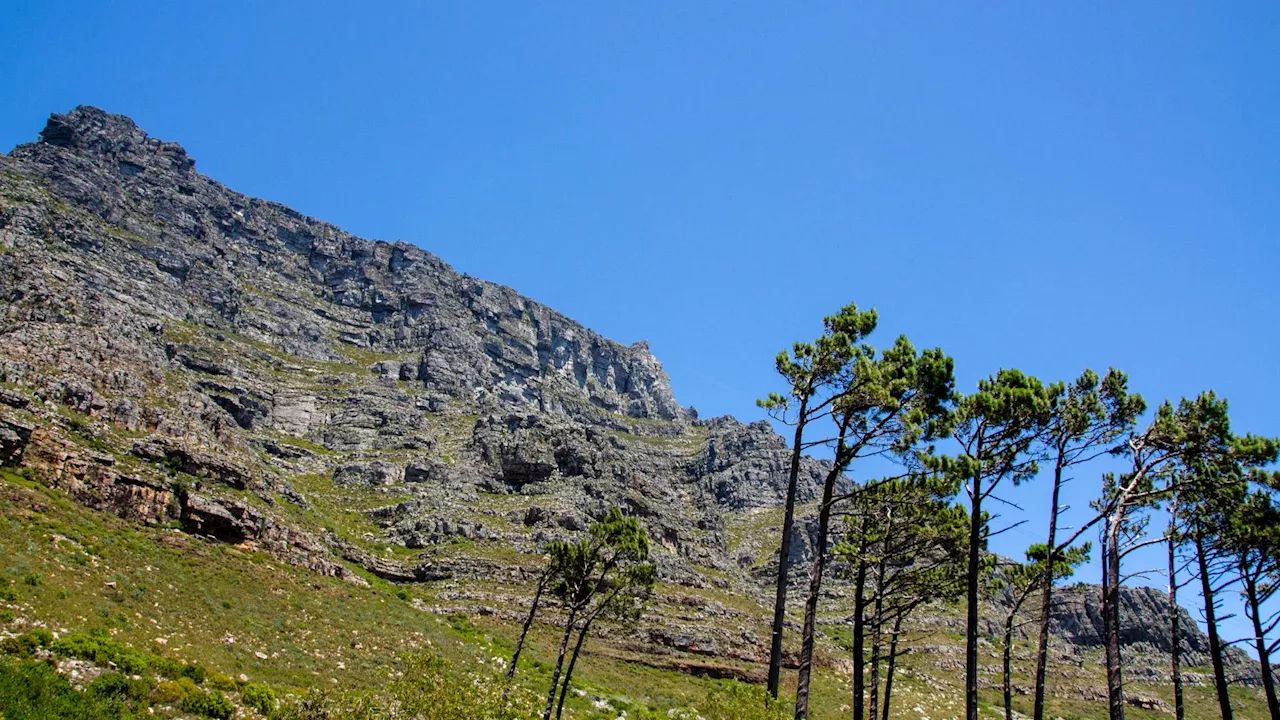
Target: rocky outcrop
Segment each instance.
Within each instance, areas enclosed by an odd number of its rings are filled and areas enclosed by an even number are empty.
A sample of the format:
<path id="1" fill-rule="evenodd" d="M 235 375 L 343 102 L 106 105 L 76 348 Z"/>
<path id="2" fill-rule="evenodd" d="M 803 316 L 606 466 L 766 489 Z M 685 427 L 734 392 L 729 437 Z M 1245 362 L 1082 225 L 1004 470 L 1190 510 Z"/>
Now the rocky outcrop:
<path id="1" fill-rule="evenodd" d="M 1164 658 L 1171 652 L 1172 643 L 1169 631 L 1170 604 L 1166 593 L 1150 587 L 1122 587 L 1120 592 L 1121 644 L 1135 650 Z M 1099 587 L 1090 585 L 1076 585 L 1061 589 L 1057 594 L 1058 604 L 1050 625 L 1051 632 L 1071 644 L 1083 647 L 1102 647 L 1104 642 L 1104 627 Z M 1178 606 L 1180 634 L 1178 640 L 1184 664 L 1188 666 L 1209 667 L 1211 663 L 1208 639 L 1185 608 Z M 1250 685 L 1261 679 L 1256 666 L 1240 648 L 1228 647 L 1227 661 L 1234 666 L 1233 674 Z"/>

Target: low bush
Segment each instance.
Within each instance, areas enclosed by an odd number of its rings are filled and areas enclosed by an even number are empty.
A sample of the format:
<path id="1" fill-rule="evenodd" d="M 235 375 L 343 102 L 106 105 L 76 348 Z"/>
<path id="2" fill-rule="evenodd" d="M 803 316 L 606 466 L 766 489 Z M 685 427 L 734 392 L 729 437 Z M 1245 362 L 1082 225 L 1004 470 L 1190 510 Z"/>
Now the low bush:
<path id="1" fill-rule="evenodd" d="M 188 695 L 198 692 L 200 691 L 189 678 L 180 678 L 176 680 L 168 680 L 158 683 L 152 692 L 151 701 L 155 705 L 179 706 Z"/>
<path id="2" fill-rule="evenodd" d="M 138 703 L 148 700 L 154 683 L 147 678 L 133 679 L 119 673 L 108 673 L 100 676 L 86 687 L 86 692 L 95 697 L 103 699 L 118 699 Z"/>
<path id="3" fill-rule="evenodd" d="M 273 690 L 266 686 L 252 683 L 245 686 L 240 694 L 243 704 L 256 710 L 263 715 L 268 715 L 276 708 L 276 698 Z"/>
<path id="4" fill-rule="evenodd" d="M 184 697 L 179 707 L 182 711 L 200 714 L 218 720 L 229 720 L 232 716 L 235 709 L 231 702 L 218 692 L 206 692 L 198 690 Z"/>
<path id="5" fill-rule="evenodd" d="M 180 673 L 181 677 L 187 677 L 197 684 L 203 684 L 208 677 L 208 673 L 204 667 L 198 664 L 193 663 L 182 666 Z"/>
<path id="6" fill-rule="evenodd" d="M 131 708 L 126 699 L 114 694 L 103 696 L 90 692 L 80 692 L 74 689 L 66 678 L 56 672 L 49 664 L 11 658 L 0 658 L 0 712 L 6 720 L 135 720 L 141 715 Z"/>
<path id="7" fill-rule="evenodd" d="M 207 680 L 203 683 L 208 688 L 225 692 L 232 692 L 238 690 L 242 684 L 230 676 L 215 672 L 209 672 Z"/>
<path id="8" fill-rule="evenodd" d="M 53 642 L 53 634 L 46 628 L 37 628 L 28 633 L 13 637 L 7 638 L 0 642 L 0 653 L 28 657 L 32 656 L 37 648 L 48 648 Z"/>
<path id="9" fill-rule="evenodd" d="M 155 656 L 129 648 L 111 639 L 104 634 L 75 634 L 53 641 L 49 648 L 56 654 L 90 661 L 103 666 L 113 663 L 118 670 L 127 674 L 145 674 L 152 668 L 152 660 Z"/>

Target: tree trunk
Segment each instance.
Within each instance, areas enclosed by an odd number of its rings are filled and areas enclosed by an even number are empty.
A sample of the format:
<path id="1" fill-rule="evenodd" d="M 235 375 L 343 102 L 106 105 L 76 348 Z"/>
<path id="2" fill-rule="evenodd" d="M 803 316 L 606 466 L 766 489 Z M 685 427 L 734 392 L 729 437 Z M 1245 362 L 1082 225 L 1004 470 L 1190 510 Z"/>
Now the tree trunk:
<path id="1" fill-rule="evenodd" d="M 796 720 L 803 720 L 808 717 L 808 706 L 817 608 L 827 552 L 828 535 L 835 483 L 843 469 L 839 460 L 843 453 L 843 432 L 836 454 L 837 459 L 825 479 L 823 496 L 819 510 L 817 535 L 806 603 L 798 675 L 795 714 Z"/>
<path id="2" fill-rule="evenodd" d="M 557 720 L 561 717 L 565 700 L 575 666 L 586 637 L 593 622 L 597 615 L 592 613 L 587 619 L 580 630 L 562 683 L 556 708 L 556 716 Z"/>
<path id="3" fill-rule="evenodd" d="M 1273 672 L 1270 662 L 1270 653 L 1262 625 L 1262 608 L 1259 600 L 1257 584 L 1252 578 L 1246 576 L 1245 581 L 1248 608 L 1253 624 L 1255 635 L 1255 646 L 1258 654 L 1264 689 L 1270 714 L 1271 720 L 1280 720 L 1280 699 L 1278 699 Z"/>
<path id="4" fill-rule="evenodd" d="M 542 720 L 550 720 L 556 697 L 556 692 L 558 688 L 568 643 L 576 620 L 577 608 L 570 608 L 568 617 L 566 621 L 565 630 L 559 647 L 556 666 L 552 676 Z"/>
<path id="5" fill-rule="evenodd" d="M 876 570 L 876 592 L 874 608 L 872 647 L 869 682 L 870 690 L 870 697 L 868 707 L 868 716 L 873 719 L 879 717 L 880 697 L 879 673 L 881 658 L 883 620 L 882 616 L 883 608 L 883 595 L 882 591 L 885 563 L 883 559 L 878 564 Z"/>
<path id="6" fill-rule="evenodd" d="M 1010 612 L 1007 616 L 1005 621 L 1003 639 L 1002 668 L 1002 681 L 1005 720 L 1013 720 L 1012 699 L 1011 670 L 1012 640 L 1015 612 Z"/>
<path id="7" fill-rule="evenodd" d="M 799 471 L 802 453 L 803 431 L 805 426 L 808 400 L 807 396 L 801 400 L 794 436 L 789 472 L 780 550 L 778 573 L 775 591 L 775 605 L 771 628 L 771 644 L 768 677 L 768 695 L 774 699 L 778 698 L 782 657 L 782 645 L 787 595 L 791 541 L 794 525 L 794 514 Z"/>
<path id="8" fill-rule="evenodd" d="M 860 561 L 855 574 L 853 642 L 853 720 L 865 720 L 865 680 L 863 675 L 865 663 L 864 650 L 865 620 L 865 602 L 864 595 L 866 580 L 866 564 Z"/>
<path id="9" fill-rule="evenodd" d="M 1185 707 L 1181 668 L 1180 625 L 1180 609 L 1177 599 L 1178 584 L 1176 576 L 1177 566 L 1176 551 L 1177 547 L 1176 530 L 1176 520 L 1178 509 L 1178 498 L 1175 492 L 1170 513 L 1168 536 L 1168 573 L 1169 619 L 1171 650 L 1171 679 L 1174 691 L 1176 720 L 1185 720 Z"/>
<path id="10" fill-rule="evenodd" d="M 1039 623 L 1039 630 L 1034 681 L 1035 695 L 1033 710 L 1033 720 L 1044 720 L 1044 708 L 1046 687 L 1048 644 L 1054 586 L 1054 569 L 1053 565 L 1056 553 L 1056 537 L 1063 468 L 1060 460 L 1055 465 L 1047 543 L 1049 553 L 1046 559 L 1046 575 L 1041 596 Z"/>
<path id="11" fill-rule="evenodd" d="M 1223 649 L 1220 642 L 1216 618 L 1215 597 L 1202 535 L 1198 531 L 1195 535 L 1195 548 L 1199 570 L 1204 606 L 1206 627 L 1209 643 L 1218 701 L 1222 720 L 1233 720 L 1233 712 L 1229 696 L 1223 659 Z"/>
<path id="12" fill-rule="evenodd" d="M 890 720 L 890 706 L 896 665 L 897 651 L 903 618 L 903 613 L 899 613 L 895 619 L 890 644 L 890 649 L 887 667 L 881 720 Z"/>
<path id="13" fill-rule="evenodd" d="M 1103 608 L 1107 673 L 1107 682 L 1110 720 L 1124 720 L 1124 706 L 1122 668 L 1119 635 L 1119 587 L 1120 583 L 1119 528 L 1122 517 L 1113 517 L 1108 520 L 1105 528 L 1103 556 Z"/>
<path id="14" fill-rule="evenodd" d="M 544 592 L 550 576 L 544 573 L 540 580 L 529 612 L 524 623 L 507 672 L 506 677 L 510 680 L 514 675 L 522 649 L 539 607 L 541 598 Z"/>
<path id="15" fill-rule="evenodd" d="M 969 539 L 967 577 L 966 647 L 965 660 L 966 720 L 978 720 L 978 688 L 979 578 L 981 551 L 980 543 L 983 526 L 981 511 L 982 490 L 980 470 L 973 476 L 971 492 L 971 525 Z"/>

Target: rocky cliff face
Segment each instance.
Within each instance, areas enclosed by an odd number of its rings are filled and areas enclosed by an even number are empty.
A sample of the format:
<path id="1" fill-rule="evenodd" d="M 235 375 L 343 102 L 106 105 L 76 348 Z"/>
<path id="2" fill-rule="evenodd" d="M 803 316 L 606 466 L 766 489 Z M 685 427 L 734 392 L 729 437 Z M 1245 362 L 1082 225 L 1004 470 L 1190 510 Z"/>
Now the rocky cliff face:
<path id="1" fill-rule="evenodd" d="M 643 519 L 656 544 L 662 575 L 673 587 L 712 588 L 763 603 L 768 591 L 752 573 L 768 566 L 789 451 L 767 423 L 744 425 L 730 418 L 703 420 L 677 403 L 661 365 L 644 342 L 623 346 L 510 289 L 469 277 L 412 244 L 367 241 L 277 204 L 240 195 L 199 174 L 183 147 L 149 137 L 126 118 L 83 107 L 51 118 L 38 141 L 0 157 L 0 462 L 31 468 L 87 505 L 145 522 L 179 521 L 191 532 L 257 545 L 302 566 L 363 583 L 354 567 L 403 583 L 467 577 L 520 583 L 544 541 L 578 532 L 613 504 Z M 678 601 L 701 612 L 657 618 L 645 632 L 651 643 L 685 652 L 758 661 L 764 648 L 749 630 L 763 618 L 728 604 Z M 1057 621 L 1062 633 L 1086 645 L 1098 626 L 1085 603 Z M 1136 643 L 1158 639 L 1161 617 L 1135 607 Z M 805 460 L 800 500 L 812 501 L 825 468 Z M 1188 631 L 1188 648 L 1198 653 L 1204 639 Z"/>
<path id="2" fill-rule="evenodd" d="M 0 161 L 4 181 L 0 212 L 5 327 L 0 334 L 0 372 L 13 393 L 6 450 L 15 463 L 32 428 L 67 425 L 121 455 L 121 464 L 150 463 L 305 506 L 307 497 L 292 486 L 297 475 L 330 477 L 336 486 L 394 490 L 413 498 L 372 517 L 390 542 L 412 548 L 473 532 L 456 518 L 485 511 L 481 496 L 513 496 L 528 500 L 510 514 L 513 533 L 481 532 L 476 539 L 530 548 L 550 531 L 576 532 L 609 505 L 620 504 L 646 519 L 664 549 L 663 571 L 690 578 L 692 564 L 731 569 L 723 538 L 724 514 L 779 504 L 787 449 L 766 424 L 744 426 L 727 417 L 705 422 L 675 401 L 668 378 L 645 342 L 622 346 L 505 287 L 461 275 L 434 256 L 410 244 L 366 241 L 274 203 L 242 196 L 197 173 L 194 162 L 179 145 L 150 138 L 127 118 L 83 107 L 51 118 L 37 143 L 20 146 Z M 822 469 L 808 461 L 800 496 L 812 498 Z M 236 473 L 178 459 L 196 456 L 236 465 Z M 188 508 L 163 506 L 187 520 Z M 134 512 L 159 520 L 165 512 Z"/>

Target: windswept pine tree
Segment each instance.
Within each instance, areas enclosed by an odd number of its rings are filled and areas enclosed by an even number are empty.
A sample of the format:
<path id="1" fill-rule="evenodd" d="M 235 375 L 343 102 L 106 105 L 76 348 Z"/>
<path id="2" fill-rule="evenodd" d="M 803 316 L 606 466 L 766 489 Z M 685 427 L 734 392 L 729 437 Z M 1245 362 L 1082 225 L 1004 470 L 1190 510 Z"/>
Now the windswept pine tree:
<path id="1" fill-rule="evenodd" d="M 963 595 L 968 520 L 964 510 L 951 502 L 957 487 L 948 477 L 922 474 L 883 482 L 873 482 L 853 492 L 844 514 L 849 529 L 834 552 L 852 567 L 854 602 L 852 623 L 853 691 L 852 704 L 854 720 L 889 719 L 897 660 L 904 651 L 900 649 L 907 619 L 920 608 L 933 603 L 951 601 Z M 864 671 L 870 666 L 870 706 L 868 712 Z M 866 652 L 866 637 L 871 636 L 870 661 Z M 883 691 L 879 679 L 884 668 Z"/>
<path id="2" fill-rule="evenodd" d="M 649 560 L 649 543 L 647 534 L 634 517 L 624 517 L 620 509 L 612 508 L 604 518 L 591 526 L 586 537 L 576 542 L 559 541 L 548 546 L 552 579 L 551 590 L 564 606 L 565 622 L 543 714 L 543 720 L 549 720 L 554 709 L 557 718 L 561 717 L 565 699 L 580 652 L 594 622 L 606 614 L 626 619 L 634 618 L 649 595 L 656 580 L 656 568 Z M 569 640 L 576 631 L 577 637 L 566 671 L 564 662 Z"/>
<path id="3" fill-rule="evenodd" d="M 1238 437 L 1231 432 L 1227 402 L 1208 390 L 1192 400 L 1183 398 L 1176 407 L 1165 401 L 1143 431 L 1131 433 L 1122 450 L 1131 468 L 1122 474 L 1105 474 L 1102 495 L 1095 503 L 1102 524 L 1103 604 L 1110 720 L 1124 720 L 1125 707 L 1120 638 L 1119 593 L 1123 578 L 1120 567 L 1125 555 L 1144 545 L 1163 542 L 1165 538 L 1143 539 L 1147 520 L 1140 512 L 1179 490 L 1179 506 L 1194 519 L 1190 533 L 1198 563 L 1208 636 L 1220 711 L 1224 720 L 1230 720 L 1232 712 L 1216 619 L 1217 592 L 1221 590 L 1213 578 L 1224 576 L 1211 557 L 1211 538 L 1222 525 L 1217 515 L 1230 503 L 1223 500 L 1223 493 L 1238 492 L 1244 479 L 1239 470 L 1275 461 L 1276 441 L 1252 436 Z"/>
<path id="4" fill-rule="evenodd" d="M 930 459 L 933 468 L 947 474 L 963 485 L 969 506 L 970 527 L 967 545 L 966 600 L 965 699 L 967 720 L 978 720 L 978 662 L 979 608 L 985 544 L 989 531 L 990 515 L 983 509 L 984 502 L 1007 481 L 1016 486 L 1034 477 L 1038 471 L 1036 444 L 1050 418 L 1051 391 L 1037 379 L 1019 371 L 1007 369 L 979 382 L 977 392 L 960 399 L 952 436 L 958 447 L 957 454 Z"/>
<path id="5" fill-rule="evenodd" d="M 1049 420 L 1042 437 L 1047 462 L 1052 464 L 1050 511 L 1046 545 L 1055 551 L 1046 554 L 1042 569 L 1045 577 L 1041 583 L 1034 688 L 1033 720 L 1044 720 L 1049 628 L 1057 570 L 1055 566 L 1059 554 L 1073 545 L 1086 528 L 1080 528 L 1063 542 L 1058 537 L 1058 524 L 1064 509 L 1061 493 L 1071 471 L 1112 451 L 1117 443 L 1129 432 L 1146 407 L 1140 395 L 1129 393 L 1127 375 L 1113 368 L 1101 379 L 1091 370 L 1084 371 L 1079 378 L 1069 384 L 1058 383 L 1051 387 Z"/>
<path id="6" fill-rule="evenodd" d="M 891 347 L 879 353 L 871 346 L 858 341 L 838 399 L 833 403 L 830 424 L 834 427 L 831 439 L 833 459 L 826 475 L 818 511 L 818 521 L 806 599 L 797 684 L 795 718 L 807 718 L 818 603 L 828 556 L 829 537 L 837 481 L 855 458 L 882 457 L 901 461 L 906 467 L 903 478 L 919 470 L 919 443 L 939 437 L 949 426 L 953 387 L 953 361 L 937 348 L 918 352 L 908 339 L 900 336 Z"/>
<path id="7" fill-rule="evenodd" d="M 1018 628 L 1017 617 L 1026 603 L 1035 593 L 1056 582 L 1071 577 L 1080 565 L 1087 562 L 1091 546 L 1087 543 L 1052 552 L 1046 544 L 1032 545 L 1025 553 L 1027 564 L 1015 564 L 1005 567 L 1000 580 L 1012 598 L 1003 621 L 1002 648 L 1002 676 L 1003 706 L 1006 720 L 1013 720 L 1012 695 L 1012 653 L 1014 632 Z"/>
<path id="8" fill-rule="evenodd" d="M 786 394 L 772 393 L 757 403 L 774 418 L 794 427 L 787 480 L 771 633 L 770 655 L 767 685 L 768 694 L 776 699 L 778 695 L 782 657 L 782 647 L 797 489 L 802 458 L 805 452 L 830 442 L 827 438 L 814 439 L 807 434 L 811 424 L 831 417 L 836 403 L 849 388 L 845 381 L 858 343 L 875 329 L 877 322 L 876 311 L 859 312 L 855 304 L 850 304 L 823 320 L 824 333 L 812 342 L 796 342 L 790 352 L 780 352 L 775 359 L 775 369 L 787 381 L 789 388 Z"/>
<path id="9" fill-rule="evenodd" d="M 1272 655 L 1280 648 L 1280 579 L 1280 500 L 1275 489 L 1280 487 L 1280 477 L 1257 474 L 1253 478 L 1261 487 L 1250 492 L 1228 517 L 1229 525 L 1223 537 L 1224 550 L 1233 561 L 1246 616 L 1253 632 L 1252 647 L 1257 656 L 1264 691 L 1271 720 L 1280 720 L 1280 700 L 1277 693 Z"/>

